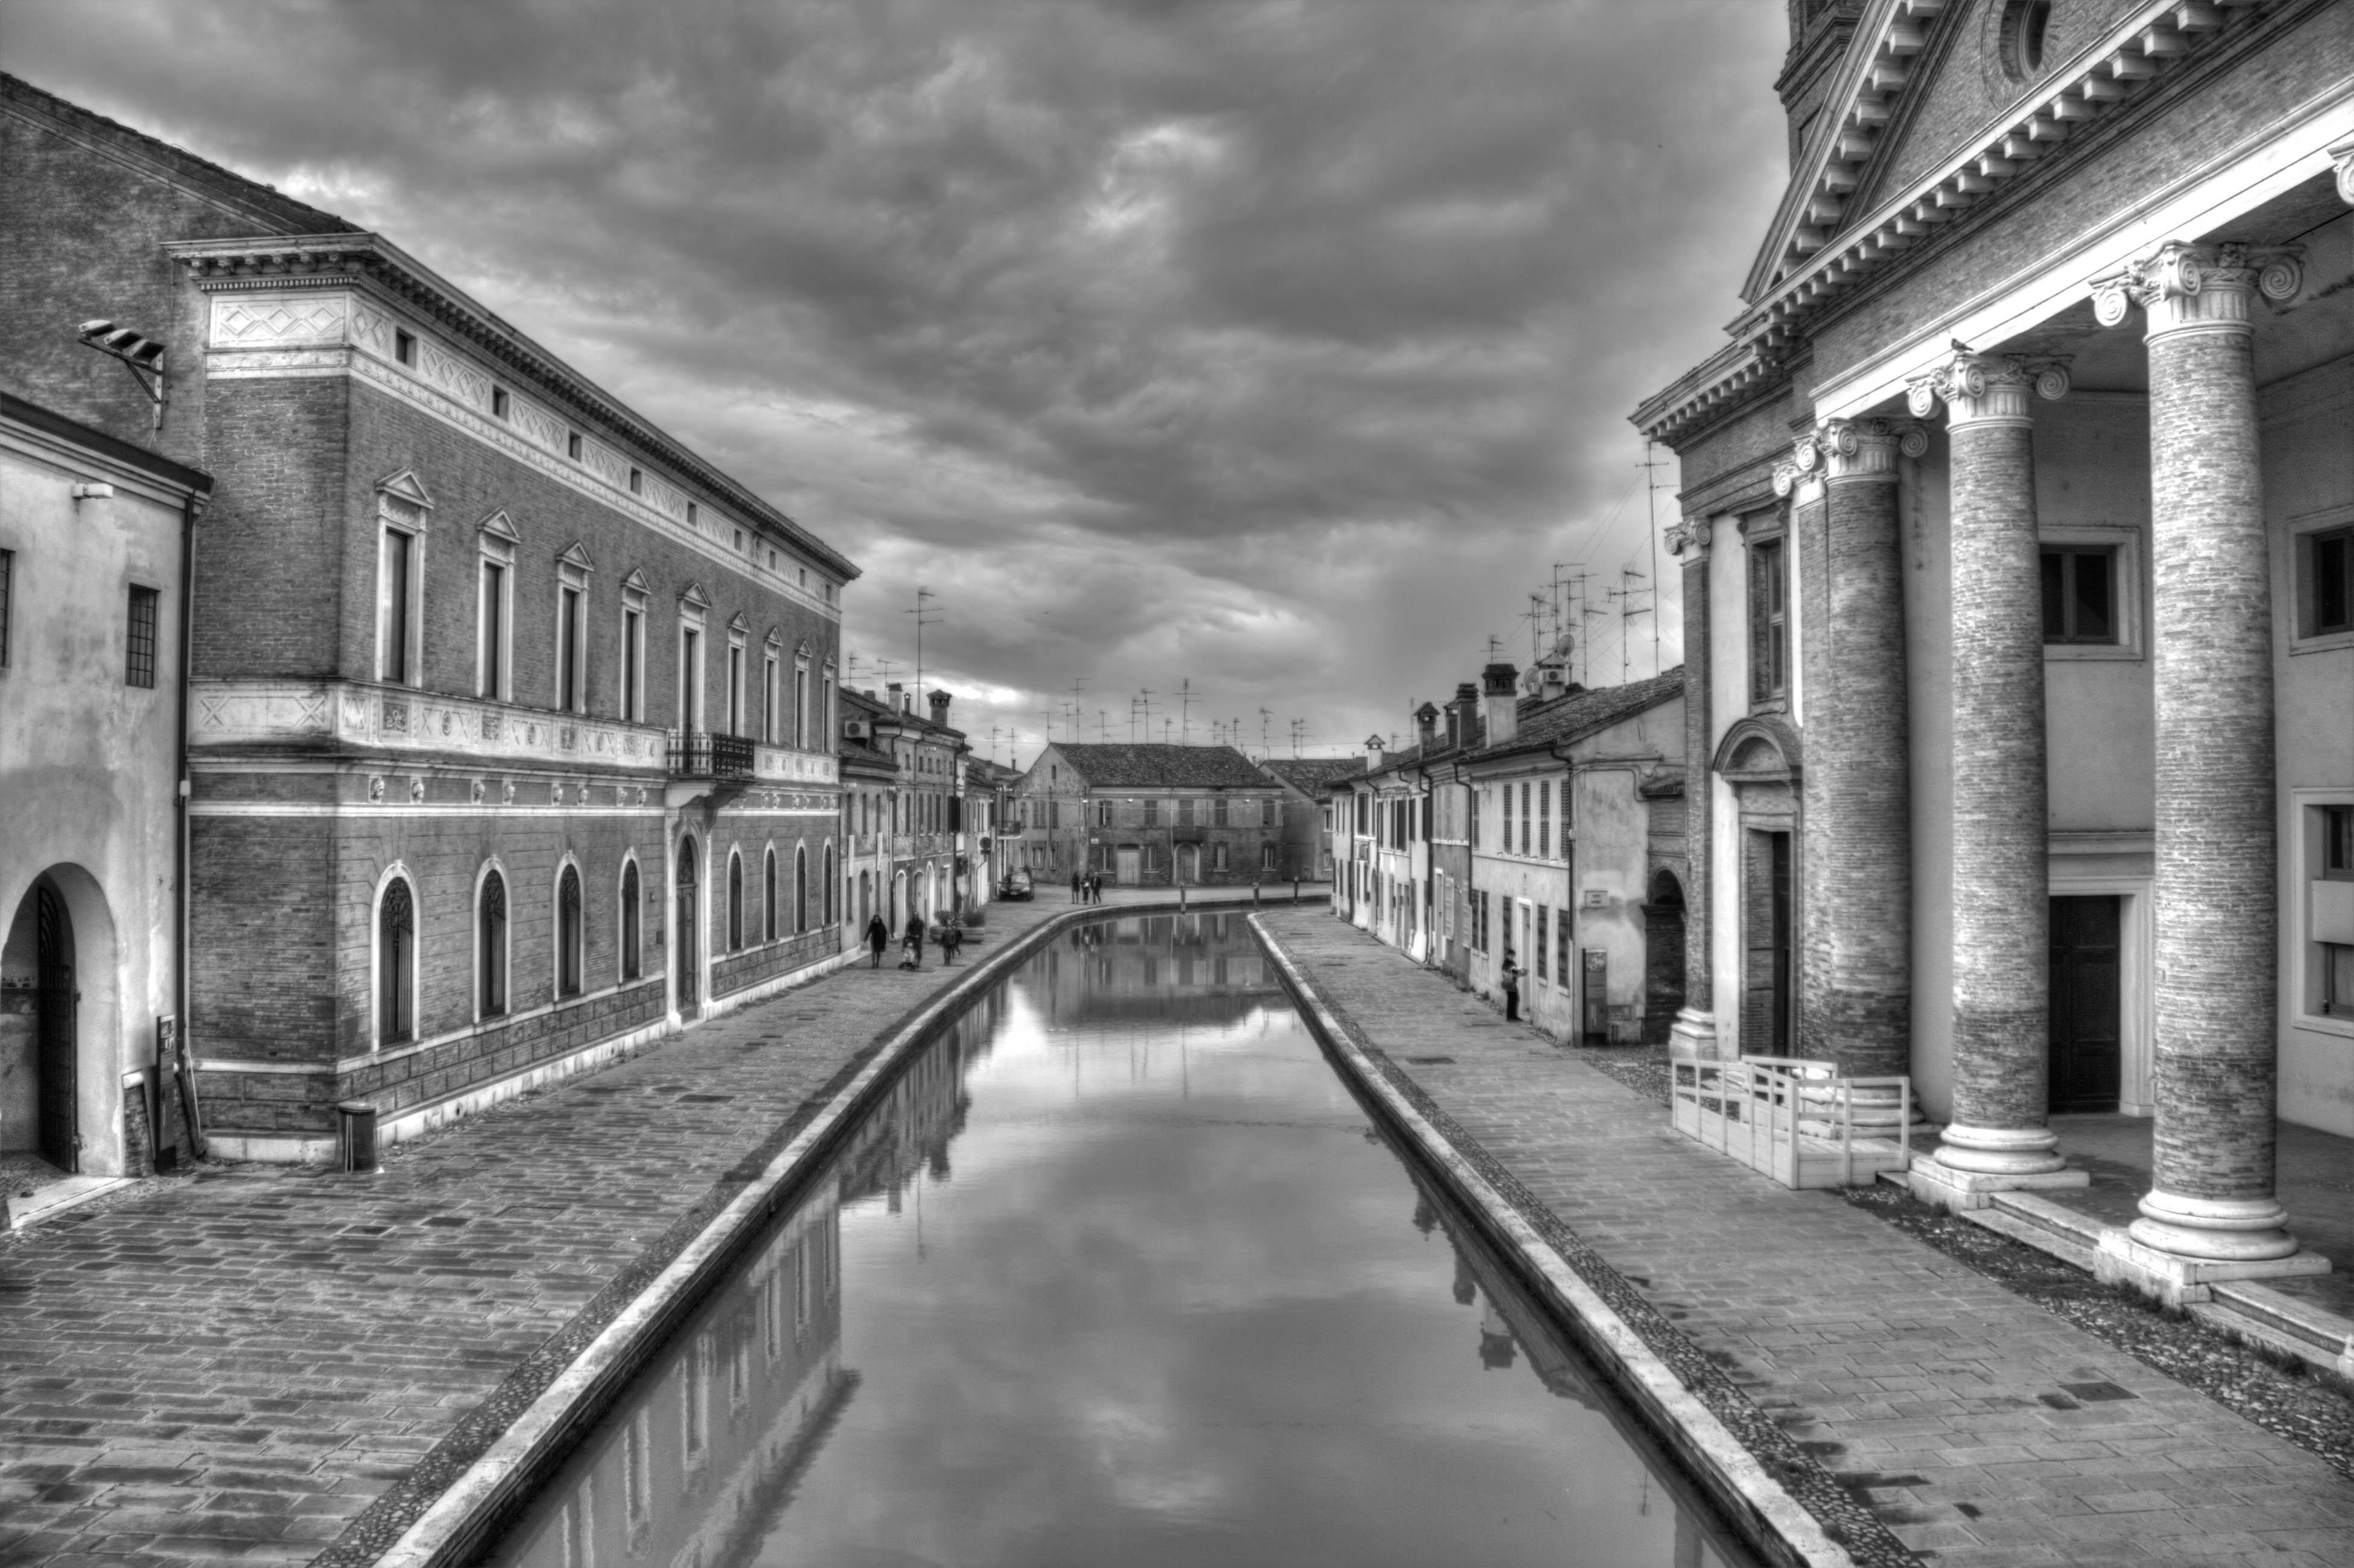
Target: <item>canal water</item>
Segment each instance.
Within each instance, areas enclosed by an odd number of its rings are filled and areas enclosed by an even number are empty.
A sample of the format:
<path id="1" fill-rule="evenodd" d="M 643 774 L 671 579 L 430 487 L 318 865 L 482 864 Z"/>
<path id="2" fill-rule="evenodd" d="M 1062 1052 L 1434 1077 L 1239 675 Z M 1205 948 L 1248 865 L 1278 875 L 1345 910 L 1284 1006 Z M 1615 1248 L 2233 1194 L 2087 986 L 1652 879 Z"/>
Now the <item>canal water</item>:
<path id="1" fill-rule="evenodd" d="M 1730 1568 L 1754 1560 L 1725 1538 L 1682 1480 L 1648 1457 L 1629 1423 L 1429 1177 L 1394 1149 L 1320 1051 L 1238 914 L 1112 919 L 1069 933 L 1035 956 L 916 1058 L 815 1181 L 659 1356 L 489 1559 L 527 1568 L 867 1568 L 1466 1563 Z"/>

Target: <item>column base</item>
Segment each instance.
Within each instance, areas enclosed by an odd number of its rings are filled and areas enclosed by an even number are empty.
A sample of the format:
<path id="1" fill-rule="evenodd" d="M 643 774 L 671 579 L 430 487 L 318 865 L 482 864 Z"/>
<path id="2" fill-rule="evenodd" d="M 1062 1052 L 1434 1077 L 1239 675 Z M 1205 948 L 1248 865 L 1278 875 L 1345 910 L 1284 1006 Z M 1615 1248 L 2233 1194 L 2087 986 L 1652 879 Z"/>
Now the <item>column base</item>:
<path id="1" fill-rule="evenodd" d="M 2088 1171 L 2065 1168 L 2034 1171 L 1988 1172 L 1958 1170 L 1944 1164 L 1935 1154 L 1916 1155 L 1907 1174 L 1907 1186 L 1914 1200 L 1961 1213 L 1991 1206 L 1993 1193 L 1999 1192 L 2068 1190 L 2088 1188 L 2092 1178 Z"/>
<path id="2" fill-rule="evenodd" d="M 1719 1055 L 1718 1036 L 1712 1012 L 1688 1007 L 1681 1010 L 1670 1027 L 1670 1053 L 1712 1061 Z"/>
<path id="3" fill-rule="evenodd" d="M 2136 1240 L 2149 1248 L 2201 1262 L 2257 1262 L 2286 1257 L 2297 1252 L 2298 1245 L 2286 1229 L 2287 1211 L 2274 1199 L 2216 1200 L 2182 1197 L 2154 1187 L 2137 1202 L 2142 1215 L 2128 1227 Z"/>
<path id="4" fill-rule="evenodd" d="M 2056 1152 L 2057 1135 L 2046 1128 L 2010 1128 L 1978 1127 L 1956 1120 L 1946 1127 L 1935 1160 L 1948 1171 L 1959 1173 L 1988 1176 L 2025 1176 L 2065 1171 L 2065 1162 Z"/>
<path id="5" fill-rule="evenodd" d="M 2103 1283 L 2126 1285 L 2168 1306 L 2184 1306 L 2211 1299 L 2212 1283 L 2235 1280 L 2263 1280 L 2327 1274 L 2332 1266 L 2324 1255 L 2297 1249 L 2287 1255 L 2266 1258 L 2222 1259 L 2191 1257 L 2145 1244 L 2126 1229 L 2111 1229 L 2103 1231 L 2094 1256 L 2094 1277 Z"/>

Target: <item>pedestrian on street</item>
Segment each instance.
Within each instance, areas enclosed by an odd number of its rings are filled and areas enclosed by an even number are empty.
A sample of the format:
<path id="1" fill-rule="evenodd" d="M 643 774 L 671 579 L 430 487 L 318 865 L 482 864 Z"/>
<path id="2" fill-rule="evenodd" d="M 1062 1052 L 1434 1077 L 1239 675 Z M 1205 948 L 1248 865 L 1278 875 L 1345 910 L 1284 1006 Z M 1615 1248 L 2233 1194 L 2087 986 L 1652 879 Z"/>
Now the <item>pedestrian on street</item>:
<path id="1" fill-rule="evenodd" d="M 1101 900 L 1101 893 L 1103 879 L 1100 872 L 1091 875 L 1089 879 L 1090 895 L 1090 902 L 1100 905 Z"/>
<path id="2" fill-rule="evenodd" d="M 1083 879 L 1081 874 L 1075 870 L 1071 876 L 1071 890 L 1073 904 L 1083 902 Z"/>
<path id="3" fill-rule="evenodd" d="M 939 943 L 944 967 L 952 965 L 964 939 L 960 926 L 952 916 L 941 933 Z"/>
<path id="4" fill-rule="evenodd" d="M 925 938 L 925 922 L 921 913 L 911 913 L 904 933 L 905 954 L 902 967 L 919 969 L 921 966 L 922 955 Z"/>
<path id="5" fill-rule="evenodd" d="M 1505 1002 L 1505 1014 L 1507 1022 L 1517 1022 L 1520 1017 L 1520 988 L 1521 969 L 1509 952 L 1504 959 L 1500 975 L 1500 982 Z"/>
<path id="6" fill-rule="evenodd" d="M 879 969 L 880 961 L 889 943 L 889 929 L 881 914 L 878 912 L 871 916 L 865 930 L 865 938 L 873 955 L 870 968 Z"/>

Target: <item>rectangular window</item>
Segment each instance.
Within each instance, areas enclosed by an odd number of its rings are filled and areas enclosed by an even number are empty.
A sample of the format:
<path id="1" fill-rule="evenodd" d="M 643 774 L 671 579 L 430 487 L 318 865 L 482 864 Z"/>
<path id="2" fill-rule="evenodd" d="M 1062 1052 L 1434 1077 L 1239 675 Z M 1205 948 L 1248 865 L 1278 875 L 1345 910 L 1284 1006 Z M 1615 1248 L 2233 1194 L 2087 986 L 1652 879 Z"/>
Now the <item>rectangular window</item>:
<path id="1" fill-rule="evenodd" d="M 478 637 L 478 695 L 493 700 L 502 699 L 505 691 L 506 568 L 499 563 L 485 561 L 482 567 Z"/>
<path id="2" fill-rule="evenodd" d="M 726 733 L 737 736 L 744 733 L 744 694 L 743 690 L 745 651 L 741 644 L 731 644 L 728 653 Z"/>
<path id="3" fill-rule="evenodd" d="M 1535 977 L 1542 981 L 1548 977 L 1548 907 L 1540 906 L 1535 912 L 1535 932 L 1533 948 Z"/>
<path id="4" fill-rule="evenodd" d="M 2354 944 L 2320 944 L 2322 958 L 2322 1012 L 2325 1016 L 2354 1019 Z"/>
<path id="5" fill-rule="evenodd" d="M 1221 796 L 1214 799 L 1213 809 L 1213 826 L 1223 828 L 1229 826 L 1230 809 L 1229 800 L 1225 797 Z"/>
<path id="6" fill-rule="evenodd" d="M 633 495 L 643 495 L 643 474 L 641 469 L 631 466 L 628 473 L 628 490 Z"/>
<path id="7" fill-rule="evenodd" d="M 1788 677 L 1787 555 L 1785 537 L 1752 541 L 1749 546 L 1751 692 L 1753 701 L 1766 701 L 1787 694 Z"/>
<path id="8" fill-rule="evenodd" d="M 1114 825 L 1114 814 L 1113 802 L 1108 799 L 1097 801 L 1096 821 L 1097 825 L 1107 827 Z"/>
<path id="9" fill-rule="evenodd" d="M 491 411 L 493 417 L 504 420 L 510 417 L 511 399 L 506 389 L 493 387 L 491 399 Z"/>
<path id="10" fill-rule="evenodd" d="M 809 749 L 811 745 L 809 731 L 809 671 L 797 665 L 794 675 L 793 705 L 793 744 L 797 748 Z"/>
<path id="11" fill-rule="evenodd" d="M 577 461 L 583 458 L 583 438 L 578 431 L 569 431 L 567 440 L 567 454 L 568 459 Z"/>
<path id="12" fill-rule="evenodd" d="M 2115 552 L 2112 548 L 2045 548 L 2041 555 L 2042 610 L 2045 643 L 2107 644 L 2116 641 L 2115 607 Z"/>
<path id="13" fill-rule="evenodd" d="M 643 659 L 642 633 L 643 617 L 641 610 L 627 607 L 624 610 L 621 657 L 621 716 L 625 721 L 642 722 L 644 713 L 642 668 Z"/>
<path id="14" fill-rule="evenodd" d="M 1553 809 L 1551 781 L 1542 781 L 1539 786 L 1539 820 L 1537 854 L 1543 858 L 1551 858 L 1551 841 Z"/>
<path id="15" fill-rule="evenodd" d="M 158 591 L 133 586 L 129 590 L 127 650 L 126 654 L 126 684 L 133 687 L 153 689 L 156 683 L 156 654 Z"/>
<path id="16" fill-rule="evenodd" d="M 2333 880 L 2354 880 L 2354 805 L 2332 805 L 2321 807 L 2322 876 Z"/>
<path id="17" fill-rule="evenodd" d="M 680 729 L 690 734 L 701 729 L 699 632 L 691 627 L 682 629 L 678 707 Z"/>
<path id="18" fill-rule="evenodd" d="M 1177 825 L 1189 827 L 1194 825 L 1195 816 L 1195 801 L 1193 798 L 1187 797 L 1177 800 Z"/>
<path id="19" fill-rule="evenodd" d="M 777 706 L 779 695 L 779 662 L 774 655 L 764 656 L 762 692 L 761 737 L 764 743 L 774 745 L 778 743 Z"/>
<path id="20" fill-rule="evenodd" d="M 1277 868 L 1277 846 L 1270 842 L 1261 844 L 1260 866 L 1263 873 L 1272 874 Z"/>
<path id="21" fill-rule="evenodd" d="M 1267 827 L 1276 825 L 1277 810 L 1277 801 L 1271 798 L 1266 798 L 1261 800 L 1261 826 Z"/>
<path id="22" fill-rule="evenodd" d="M 395 358 L 401 366 L 414 367 L 417 356 L 417 340 L 413 334 L 404 330 L 396 330 L 394 337 Z"/>
<path id="23" fill-rule="evenodd" d="M 1511 853 L 1513 839 L 1513 789 L 1509 783 L 1501 787 L 1502 816 L 1502 841 L 1500 847 L 1502 853 Z"/>
<path id="24" fill-rule="evenodd" d="M 1148 827 L 1157 827 L 1160 822 L 1160 800 L 1156 799 L 1148 799 L 1142 801 L 1142 824 Z"/>
<path id="25" fill-rule="evenodd" d="M 558 707 L 563 711 L 578 714 L 584 710 L 582 672 L 582 592 L 567 586 L 559 592 Z"/>
<path id="26" fill-rule="evenodd" d="M 415 537 L 403 530 L 387 528 L 384 535 L 380 576 L 381 585 L 378 630 L 379 679 L 391 683 L 413 683 L 418 673 L 412 668 L 411 631 L 413 617 Z"/>
<path id="27" fill-rule="evenodd" d="M 2354 630 L 2354 529 L 2342 528 L 2303 535 L 2298 541 L 2302 636 L 2316 636 Z"/>
<path id="28" fill-rule="evenodd" d="M 1531 836 L 1531 787 L 1526 781 L 1520 784 L 1520 809 L 1521 816 L 1520 837 L 1520 853 L 1524 856 L 1530 854 Z"/>
<path id="29" fill-rule="evenodd" d="M 10 636 L 13 599 L 13 551 L 0 550 L 0 668 L 7 667 L 10 662 Z"/>

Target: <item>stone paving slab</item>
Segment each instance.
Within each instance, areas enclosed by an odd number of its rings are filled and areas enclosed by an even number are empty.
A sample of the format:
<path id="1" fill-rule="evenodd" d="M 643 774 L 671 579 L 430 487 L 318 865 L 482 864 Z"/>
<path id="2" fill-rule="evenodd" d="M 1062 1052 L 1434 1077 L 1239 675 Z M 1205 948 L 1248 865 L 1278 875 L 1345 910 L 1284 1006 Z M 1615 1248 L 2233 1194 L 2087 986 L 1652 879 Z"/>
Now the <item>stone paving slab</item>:
<path id="1" fill-rule="evenodd" d="M 133 1197 L 0 1239 L 0 1568 L 37 1563 L 309 1563 L 696 1205 L 733 1167 L 797 1118 L 848 1063 L 972 966 L 1070 905 L 1066 896 L 991 906 L 981 941 L 955 969 L 869 970 L 863 963 L 663 1040 L 606 1071 L 571 1079 L 390 1150 L 374 1177 L 273 1166 L 209 1167 L 195 1177 L 142 1183 Z"/>
<path id="2" fill-rule="evenodd" d="M 1790 1192 L 1674 1134 L 1662 1108 L 1418 965 L 1328 915 L 1283 908 L 1264 922 L 1324 995 L 1449 1116 L 1745 1390 L 1922 1560 L 1979 1568 L 2040 1563 L 2340 1564 L 2354 1563 L 2354 1485 L 2333 1467 L 1829 1193 Z M 2111 1383 L 2127 1398 L 2080 1399 L 2062 1385 Z"/>

